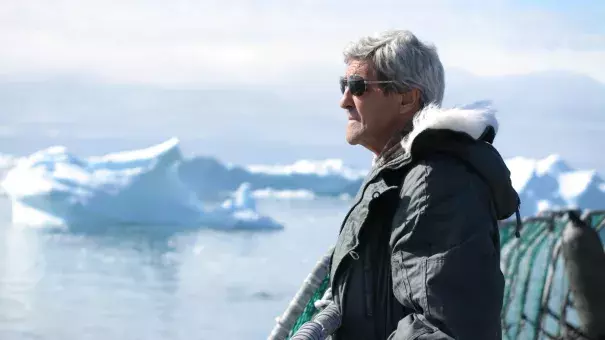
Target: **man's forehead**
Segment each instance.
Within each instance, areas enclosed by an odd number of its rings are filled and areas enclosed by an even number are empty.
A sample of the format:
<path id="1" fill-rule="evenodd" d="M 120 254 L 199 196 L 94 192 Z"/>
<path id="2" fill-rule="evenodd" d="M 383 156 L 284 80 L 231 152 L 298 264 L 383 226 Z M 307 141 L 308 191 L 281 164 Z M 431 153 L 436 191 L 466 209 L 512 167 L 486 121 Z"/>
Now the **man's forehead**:
<path id="1" fill-rule="evenodd" d="M 363 76 L 365 78 L 367 78 L 373 75 L 373 69 L 369 63 L 365 61 L 357 60 L 353 60 L 348 63 L 346 70 L 346 76 L 354 75 L 355 74 Z"/>

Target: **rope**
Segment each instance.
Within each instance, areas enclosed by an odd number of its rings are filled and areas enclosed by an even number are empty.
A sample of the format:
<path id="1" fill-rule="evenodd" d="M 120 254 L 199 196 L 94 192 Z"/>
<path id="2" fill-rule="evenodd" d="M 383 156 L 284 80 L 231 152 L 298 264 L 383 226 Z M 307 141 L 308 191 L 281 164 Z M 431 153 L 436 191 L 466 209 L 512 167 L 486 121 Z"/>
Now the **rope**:
<path id="1" fill-rule="evenodd" d="M 334 333 L 340 326 L 341 322 L 341 316 L 340 311 L 336 303 L 332 302 L 323 310 L 314 317 L 312 321 L 304 323 L 290 339 L 293 340 L 323 340 Z"/>
<path id="2" fill-rule="evenodd" d="M 298 291 L 286 309 L 282 316 L 278 318 L 276 324 L 268 338 L 270 340 L 283 340 L 288 338 L 294 326 L 299 323 L 301 317 L 307 317 L 304 313 L 306 308 L 313 298 L 323 293 L 317 291 L 322 289 L 322 283 L 326 282 L 329 272 L 329 265 L 334 247 L 331 247 L 327 253 L 318 261 L 312 271 L 306 278 Z"/>
<path id="3" fill-rule="evenodd" d="M 300 316 L 295 322 L 291 332 L 290 331 L 290 336 L 296 333 L 302 325 L 311 320 L 317 314 L 318 310 L 315 306 L 314 303 L 322 298 L 329 285 L 329 276 L 326 276 L 321 285 L 313 295 Z"/>

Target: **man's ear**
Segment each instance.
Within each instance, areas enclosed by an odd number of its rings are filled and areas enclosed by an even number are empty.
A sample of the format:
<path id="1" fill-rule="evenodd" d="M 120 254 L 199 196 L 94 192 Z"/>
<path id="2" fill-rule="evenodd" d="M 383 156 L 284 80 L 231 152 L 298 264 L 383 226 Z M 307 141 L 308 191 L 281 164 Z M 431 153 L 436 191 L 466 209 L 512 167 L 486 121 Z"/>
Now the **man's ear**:
<path id="1" fill-rule="evenodd" d="M 406 114 L 411 112 L 415 113 L 420 109 L 421 103 L 420 105 L 421 99 L 421 94 L 419 89 L 413 88 L 411 90 L 401 94 L 401 98 L 400 113 L 402 114 Z"/>

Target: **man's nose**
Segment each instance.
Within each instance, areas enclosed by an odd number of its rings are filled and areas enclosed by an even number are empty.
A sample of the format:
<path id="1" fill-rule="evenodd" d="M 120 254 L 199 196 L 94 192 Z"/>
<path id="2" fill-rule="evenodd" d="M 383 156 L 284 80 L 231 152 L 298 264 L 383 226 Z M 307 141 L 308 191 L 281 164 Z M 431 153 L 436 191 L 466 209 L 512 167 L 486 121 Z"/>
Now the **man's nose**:
<path id="1" fill-rule="evenodd" d="M 353 99 L 349 89 L 347 87 L 344 92 L 340 100 L 339 104 L 341 108 L 345 109 L 350 108 L 354 106 Z"/>

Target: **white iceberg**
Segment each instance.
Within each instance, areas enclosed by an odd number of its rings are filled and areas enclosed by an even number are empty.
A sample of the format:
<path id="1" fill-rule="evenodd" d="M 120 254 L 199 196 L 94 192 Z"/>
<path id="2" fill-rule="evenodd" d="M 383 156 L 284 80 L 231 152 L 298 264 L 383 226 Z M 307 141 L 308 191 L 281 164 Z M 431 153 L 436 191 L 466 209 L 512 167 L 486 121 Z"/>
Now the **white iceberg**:
<path id="1" fill-rule="evenodd" d="M 530 216 L 546 210 L 567 209 L 567 208 L 596 210 L 605 209 L 605 181 L 593 170 L 577 170 L 568 165 L 559 155 L 554 154 L 542 159 L 533 159 L 521 157 L 515 157 L 505 161 L 511 172 L 511 180 L 521 199 L 521 215 Z"/>
<path id="2" fill-rule="evenodd" d="M 543 211 L 572 208 L 597 210 L 605 209 L 605 182 L 595 170 L 579 170 L 572 168 L 559 154 L 553 154 L 541 159 L 518 157 L 509 158 L 505 161 L 511 172 L 511 180 L 521 199 L 521 216 L 533 216 Z M 263 179 L 262 185 L 254 191 L 255 197 L 268 197 L 286 199 L 313 199 L 325 194 L 346 199 L 355 195 L 361 184 L 361 177 L 369 170 L 354 170 L 348 167 L 341 160 L 329 159 L 322 161 L 302 160 L 289 165 L 255 165 L 247 166 L 247 171 L 252 175 L 246 180 L 256 183 Z M 286 178 L 293 180 L 282 186 Z M 336 179 L 344 180 L 334 186 Z"/>
<path id="3" fill-rule="evenodd" d="M 249 183 L 242 183 L 238 189 L 234 192 L 233 197 L 223 202 L 220 208 L 213 210 L 212 217 L 221 220 L 215 222 L 216 225 L 220 225 L 224 228 L 243 229 L 274 228 L 280 228 L 281 226 L 268 217 L 260 215 L 257 211 L 255 199 Z"/>
<path id="4" fill-rule="evenodd" d="M 286 176 L 299 175 L 314 175 L 318 177 L 339 176 L 352 181 L 357 180 L 361 180 L 367 174 L 367 170 L 362 170 L 350 168 L 345 165 L 343 160 L 339 159 L 328 159 L 324 160 L 301 160 L 297 161 L 293 164 L 287 165 L 249 165 L 245 168 L 252 173 L 259 173 L 271 175 L 282 175 Z"/>
<path id="5" fill-rule="evenodd" d="M 355 196 L 368 170 L 355 170 L 346 166 L 342 160 L 335 159 L 319 160 L 301 160 L 292 164 L 235 166 L 226 165 L 211 157 L 183 158 L 176 139 L 171 139 L 163 143 L 143 150 L 115 153 L 99 157 L 80 159 L 71 154 L 63 147 L 52 147 L 23 158 L 4 156 L 4 169 L 10 168 L 2 185 L 12 200 L 14 221 L 31 223 L 39 219 L 42 224 L 54 219 L 71 223 L 89 223 L 95 221 L 106 223 L 166 224 L 206 225 L 224 228 L 278 228 L 277 223 L 256 213 L 255 199 L 313 199 L 324 196 L 347 199 Z M 605 182 L 595 171 L 575 170 L 558 155 L 551 155 L 542 159 L 515 157 L 506 160 L 513 185 L 521 197 L 521 216 L 531 216 L 545 210 L 565 208 L 605 209 Z M 204 208 L 200 200 L 218 202 L 227 199 L 224 203 L 215 209 Z"/>
<path id="6" fill-rule="evenodd" d="M 511 172 L 511 180 L 521 199 L 521 216 L 532 216 L 546 210 L 574 208 L 599 210 L 605 208 L 605 182 L 595 170 L 576 170 L 566 163 L 560 155 L 553 154 L 541 159 L 518 157 L 509 158 L 505 161 Z M 361 184 L 361 177 L 369 170 L 354 170 L 344 165 L 342 161 L 334 159 L 321 161 L 302 160 L 289 165 L 248 165 L 247 170 L 252 176 L 247 177 L 248 182 L 259 183 L 254 193 L 256 197 L 311 199 L 325 194 L 346 199 L 355 196 Z M 292 182 L 285 182 L 287 177 Z M 337 183 L 337 178 L 343 181 Z"/>
<path id="7" fill-rule="evenodd" d="M 6 173 L 15 165 L 18 159 L 17 158 L 10 155 L 0 153 L 0 181 L 4 178 Z M 1 187 L 0 190 L 1 192 Z"/>
<path id="8" fill-rule="evenodd" d="M 6 173 L 13 167 L 16 162 L 16 158 L 10 155 L 8 155 L 0 153 L 0 181 L 2 181 L 5 176 Z M 3 189 L 0 185 L 0 196 L 4 196 L 5 194 Z"/>
<path id="9" fill-rule="evenodd" d="M 73 225 L 116 224 L 205 226 L 215 228 L 243 228 L 247 229 L 262 228 L 278 229 L 283 227 L 268 217 L 262 216 L 256 211 L 253 197 L 245 185 L 237 193 L 235 198 L 217 208 L 209 209 L 204 207 L 194 192 L 181 181 L 178 170 L 184 161 L 177 138 L 165 142 L 146 149 L 108 154 L 100 157 L 79 158 L 72 154 L 64 147 L 52 147 L 22 158 L 10 169 L 0 185 L 11 199 L 13 223 L 29 225 Z"/>

